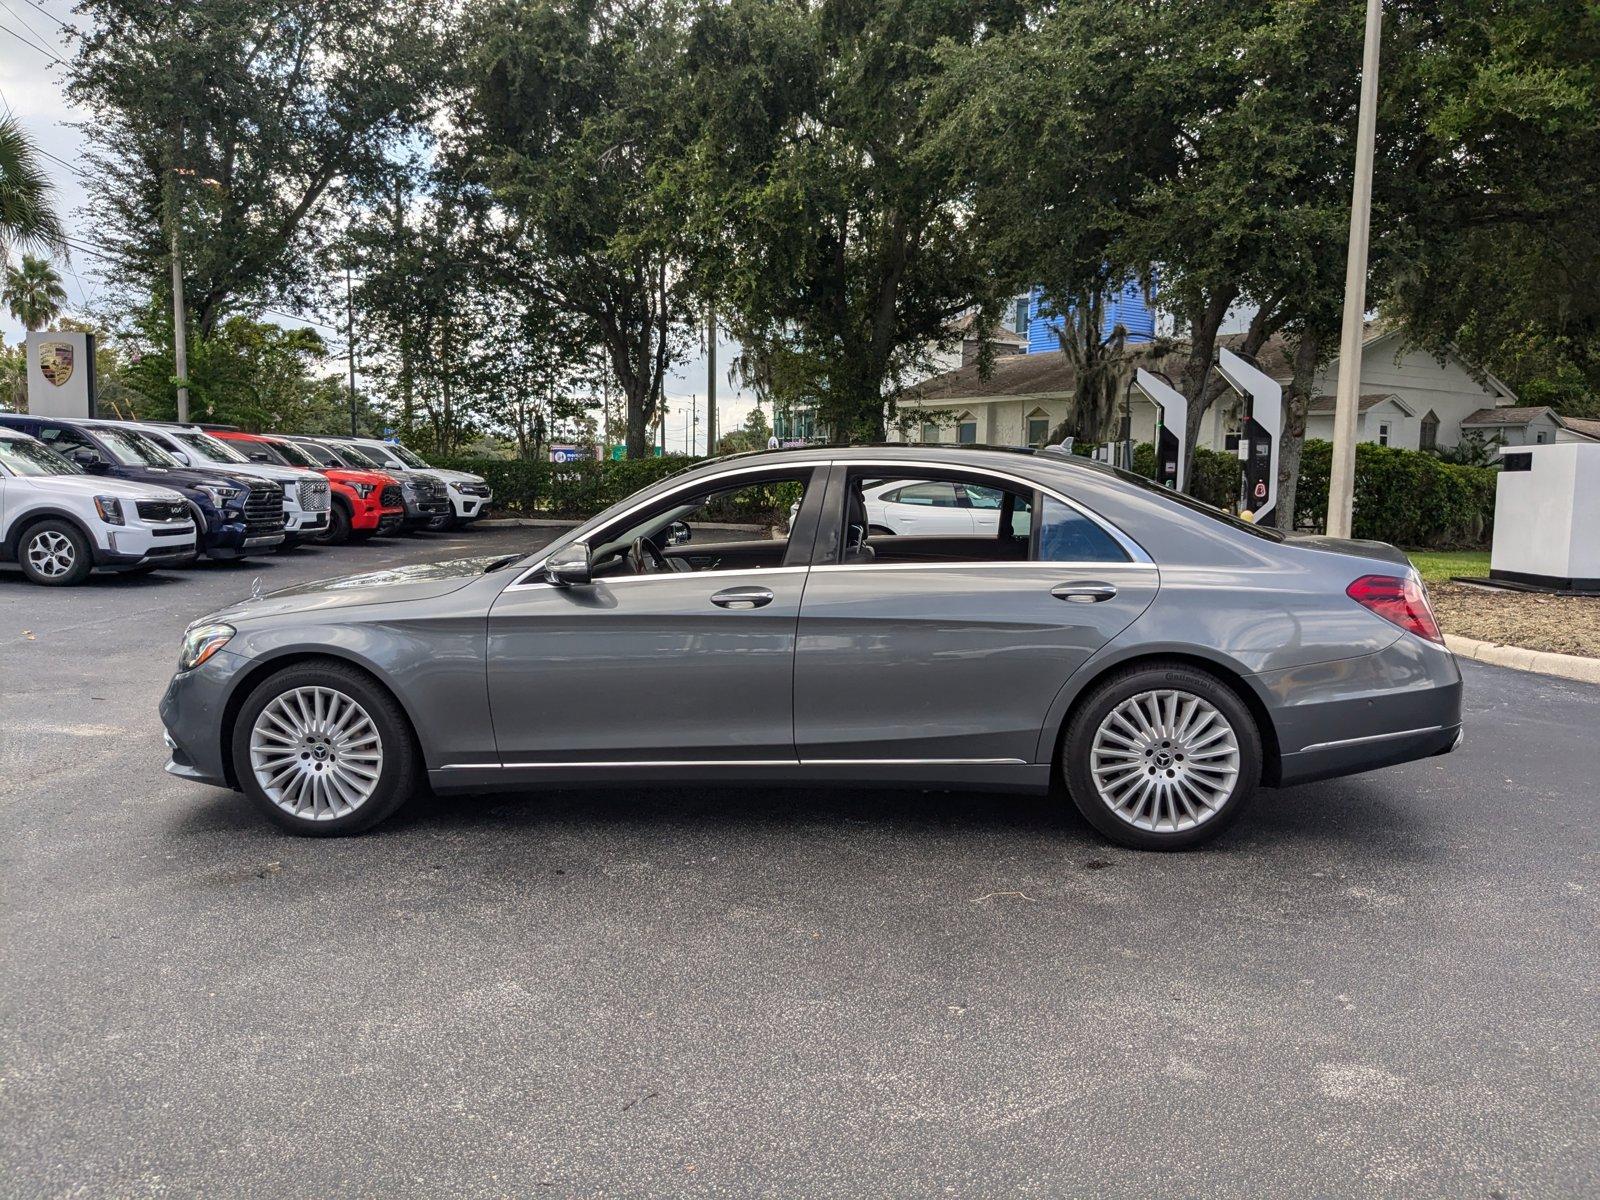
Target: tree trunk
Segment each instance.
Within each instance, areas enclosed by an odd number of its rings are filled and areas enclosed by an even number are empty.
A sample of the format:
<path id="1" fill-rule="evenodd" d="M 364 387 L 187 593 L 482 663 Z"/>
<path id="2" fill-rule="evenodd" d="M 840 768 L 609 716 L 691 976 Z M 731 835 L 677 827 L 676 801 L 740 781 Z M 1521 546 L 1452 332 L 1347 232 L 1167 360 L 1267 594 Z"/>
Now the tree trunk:
<path id="1" fill-rule="evenodd" d="M 1307 415 L 1315 373 L 1321 359 L 1324 336 L 1320 329 L 1310 327 L 1302 332 L 1295 350 L 1292 379 L 1283 399 L 1283 440 L 1280 449 L 1276 527 L 1286 533 L 1294 532 L 1298 480 L 1307 424 Z"/>
<path id="2" fill-rule="evenodd" d="M 1193 480 L 1192 463 L 1204 418 L 1219 392 L 1209 387 L 1209 377 L 1215 356 L 1218 333 L 1227 313 L 1238 296 L 1238 288 L 1229 286 L 1212 293 L 1204 307 L 1190 320 L 1190 351 L 1177 381 L 1177 389 L 1188 401 L 1185 429 L 1184 462 L 1182 466 L 1183 478 Z"/>

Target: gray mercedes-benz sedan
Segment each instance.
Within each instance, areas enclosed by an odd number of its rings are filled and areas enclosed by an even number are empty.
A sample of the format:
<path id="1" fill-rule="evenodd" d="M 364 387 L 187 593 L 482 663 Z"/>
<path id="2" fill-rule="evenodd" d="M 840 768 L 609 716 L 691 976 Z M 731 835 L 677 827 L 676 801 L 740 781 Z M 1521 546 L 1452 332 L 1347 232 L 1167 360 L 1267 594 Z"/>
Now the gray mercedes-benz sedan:
<path id="1" fill-rule="evenodd" d="M 1150 849 L 1191 847 L 1225 829 L 1259 787 L 1296 784 L 1446 753 L 1460 741 L 1461 678 L 1407 557 L 1387 544 L 1279 535 L 1124 473 L 1062 454 L 959 447 L 891 446 L 771 452 L 713 460 L 646 488 L 532 555 L 456 561 L 329 580 L 245 600 L 191 625 L 161 707 L 175 776 L 244 791 L 268 817 L 295 833 L 344 834 L 366 829 L 395 811 L 425 779 L 437 791 L 688 782 L 890 785 L 992 792 L 1064 789 L 1090 824 L 1119 843 Z M 898 503 L 965 510 L 970 528 L 940 512 L 935 534 L 871 526 L 862 493 L 898 480 Z M 767 535 L 728 540 L 728 515 L 774 513 Z"/>

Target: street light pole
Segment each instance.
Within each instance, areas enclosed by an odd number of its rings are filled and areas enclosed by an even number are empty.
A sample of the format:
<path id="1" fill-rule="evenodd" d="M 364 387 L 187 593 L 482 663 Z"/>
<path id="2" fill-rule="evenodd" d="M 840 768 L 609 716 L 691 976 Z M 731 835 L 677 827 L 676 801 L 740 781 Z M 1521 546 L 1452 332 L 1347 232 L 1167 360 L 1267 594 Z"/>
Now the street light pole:
<path id="1" fill-rule="evenodd" d="M 347 301 L 347 321 L 349 398 L 351 437 L 359 436 L 357 413 L 356 372 L 356 346 L 354 328 L 352 280 L 352 269 L 347 264 L 346 271 Z"/>
<path id="2" fill-rule="evenodd" d="M 174 336 L 174 370 L 177 381 L 177 419 L 181 425 L 189 422 L 189 393 L 187 383 L 186 314 L 180 241 L 181 215 L 180 168 L 176 160 L 181 160 L 185 126 L 180 119 L 173 128 L 173 160 L 166 174 L 165 207 L 169 228 Z"/>
<path id="3" fill-rule="evenodd" d="M 707 456 L 714 454 L 718 436 L 717 389 L 717 333 L 715 305 L 713 300 L 708 306 L 707 325 L 707 374 L 708 384 L 707 443 Z"/>
<path id="4" fill-rule="evenodd" d="M 1326 533 L 1331 537 L 1350 538 L 1353 520 L 1353 496 L 1366 284 L 1370 235 L 1370 218 L 1375 149 L 1375 127 L 1383 0 L 1367 0 L 1362 76 L 1338 381 L 1336 391 Z"/>

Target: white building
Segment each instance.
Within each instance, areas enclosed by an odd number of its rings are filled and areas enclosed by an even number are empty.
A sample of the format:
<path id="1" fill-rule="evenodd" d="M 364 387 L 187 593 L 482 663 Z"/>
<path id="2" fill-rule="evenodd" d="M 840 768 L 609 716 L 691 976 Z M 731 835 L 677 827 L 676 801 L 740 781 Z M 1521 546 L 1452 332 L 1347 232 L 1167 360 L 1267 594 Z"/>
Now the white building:
<path id="1" fill-rule="evenodd" d="M 1425 351 L 1403 349 L 1399 332 L 1372 324 L 1362 348 L 1358 436 L 1362 440 L 1411 449 L 1455 446 L 1466 431 L 1492 438 L 1500 430 L 1485 420 L 1485 414 L 1520 412 L 1514 392 L 1491 375 L 1480 379 L 1453 353 L 1441 361 Z M 988 379 L 980 378 L 976 364 L 957 368 L 923 382 L 899 400 L 900 420 L 906 424 L 904 441 L 965 441 L 1002 445 L 1039 445 L 1066 416 L 1074 382 L 1074 371 L 1060 350 L 997 358 Z M 1337 357 L 1318 372 L 1308 416 L 1307 437 L 1332 440 L 1333 403 L 1339 367 Z M 1240 402 L 1231 394 L 1218 401 L 1203 419 L 1200 444 L 1216 450 L 1232 449 L 1228 438 L 1240 429 Z M 1133 363 L 1176 377 L 1183 366 L 1186 346 L 1162 339 L 1136 348 Z M 1274 336 L 1256 358 L 1262 368 L 1287 387 L 1292 373 L 1285 340 Z M 1136 391 L 1130 403 L 1134 440 L 1152 441 L 1157 413 L 1153 405 Z M 1551 414 L 1550 437 L 1587 437 L 1572 421 Z M 1221 345 L 1238 345 L 1243 335 L 1235 334 L 1218 339 Z M 916 420 L 916 409 L 929 409 L 934 418 L 925 423 Z M 1526 426 L 1508 421 L 1506 432 Z"/>

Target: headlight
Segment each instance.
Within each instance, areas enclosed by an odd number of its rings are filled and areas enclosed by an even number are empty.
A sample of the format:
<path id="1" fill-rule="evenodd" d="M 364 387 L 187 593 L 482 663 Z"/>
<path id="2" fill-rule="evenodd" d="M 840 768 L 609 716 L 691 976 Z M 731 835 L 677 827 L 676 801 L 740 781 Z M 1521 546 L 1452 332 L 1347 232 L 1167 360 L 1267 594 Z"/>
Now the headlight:
<path id="1" fill-rule="evenodd" d="M 245 495 L 245 489 L 241 488 L 217 485 L 199 485 L 197 489 L 207 496 L 215 506 L 222 507 L 231 501 Z"/>
<path id="2" fill-rule="evenodd" d="M 107 524 L 120 526 L 126 524 L 120 500 L 116 497 L 96 495 L 93 501 L 97 512 L 101 520 Z"/>
<path id="3" fill-rule="evenodd" d="M 179 670 L 184 671 L 194 669 L 206 661 L 232 638 L 236 632 L 233 626 L 223 623 L 210 623 L 193 626 L 185 632 L 180 653 Z"/>
<path id="4" fill-rule="evenodd" d="M 458 492 L 463 492 L 465 489 L 465 484 L 461 481 L 449 481 L 448 484 L 449 489 Z"/>
<path id="5" fill-rule="evenodd" d="M 354 482 L 351 486 L 359 498 L 364 500 L 368 498 L 376 488 L 376 484 L 365 482 Z"/>

